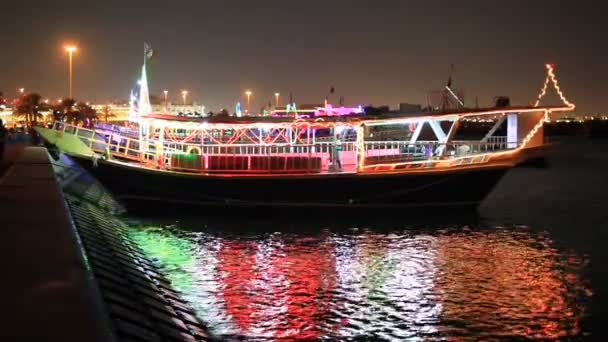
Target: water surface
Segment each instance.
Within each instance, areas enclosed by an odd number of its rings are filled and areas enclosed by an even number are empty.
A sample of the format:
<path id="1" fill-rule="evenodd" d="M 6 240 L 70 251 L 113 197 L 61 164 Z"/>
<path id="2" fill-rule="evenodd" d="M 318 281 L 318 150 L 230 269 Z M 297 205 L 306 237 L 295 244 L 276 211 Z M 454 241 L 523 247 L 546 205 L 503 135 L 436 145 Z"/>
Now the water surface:
<path id="1" fill-rule="evenodd" d="M 608 256 L 605 248 L 593 249 L 604 237 L 608 219 L 608 177 L 597 170 L 608 168 L 608 141 L 577 141 L 560 146 L 550 158 L 551 167 L 547 169 L 518 169 L 511 171 L 472 217 L 456 218 L 441 212 L 417 219 L 409 212 L 393 213 L 393 218 L 363 216 L 343 218 L 338 217 L 302 220 L 306 215 L 255 220 L 235 217 L 217 217 L 205 212 L 159 219 L 149 217 L 132 220 L 131 235 L 155 261 L 194 307 L 198 315 L 215 334 L 226 337 L 242 337 L 248 340 L 369 338 L 386 340 L 483 339 L 591 339 L 591 305 L 598 293 L 605 293 L 608 284 L 603 273 L 591 271 L 592 260 L 600 265 Z"/>
<path id="2" fill-rule="evenodd" d="M 429 230 L 415 228 L 375 230 L 371 228 L 355 228 L 336 231 L 326 228 L 305 232 L 225 232 L 218 230 L 193 231 L 191 225 L 133 225 L 132 235 L 148 255 L 152 256 L 172 282 L 194 306 L 200 318 L 208 323 L 213 333 L 224 336 L 244 336 L 249 338 L 338 338 L 363 336 L 390 339 L 457 336 L 480 338 L 516 337 L 551 338 L 579 335 L 591 289 L 581 275 L 587 265 L 587 256 L 557 249 L 548 234 L 520 226 L 482 228 L 464 227 Z"/>

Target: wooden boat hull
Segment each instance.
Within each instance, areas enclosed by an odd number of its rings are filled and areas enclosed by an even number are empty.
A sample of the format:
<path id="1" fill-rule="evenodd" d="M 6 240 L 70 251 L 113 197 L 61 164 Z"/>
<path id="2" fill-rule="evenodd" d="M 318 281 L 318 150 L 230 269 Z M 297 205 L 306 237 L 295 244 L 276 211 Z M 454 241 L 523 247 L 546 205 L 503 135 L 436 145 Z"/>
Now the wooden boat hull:
<path id="1" fill-rule="evenodd" d="M 100 160 L 94 165 L 90 157 L 78 155 L 69 155 L 72 159 L 94 176 L 120 201 L 126 205 L 147 203 L 151 206 L 162 203 L 175 205 L 281 207 L 325 207 L 348 208 L 375 207 L 476 207 L 494 187 L 510 166 L 500 165 L 464 168 L 456 170 L 368 174 L 266 175 L 255 176 L 231 175 L 189 174 L 147 169 L 124 163 Z"/>

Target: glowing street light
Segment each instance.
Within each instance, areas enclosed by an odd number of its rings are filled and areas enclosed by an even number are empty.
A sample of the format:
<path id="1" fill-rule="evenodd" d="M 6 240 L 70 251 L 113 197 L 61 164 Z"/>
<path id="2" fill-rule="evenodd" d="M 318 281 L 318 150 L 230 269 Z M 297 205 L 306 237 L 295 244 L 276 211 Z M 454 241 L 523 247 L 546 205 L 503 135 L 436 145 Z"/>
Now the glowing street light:
<path id="1" fill-rule="evenodd" d="M 24 90 L 24 88 L 20 88 L 19 91 L 22 96 L 24 93 L 25 88 Z"/>
<path id="2" fill-rule="evenodd" d="M 168 105 L 168 90 L 165 90 L 163 91 L 164 95 L 164 110 L 167 111 Z"/>
<path id="3" fill-rule="evenodd" d="M 250 100 L 252 93 L 250 90 L 246 90 L 248 91 L 245 91 L 245 95 L 247 96 L 247 112 L 251 111 L 250 110 Z"/>
<path id="4" fill-rule="evenodd" d="M 183 90 L 182 92 L 183 104 L 186 105 L 186 101 L 188 93 L 188 91 L 187 90 Z"/>
<path id="5" fill-rule="evenodd" d="M 69 54 L 69 98 L 73 98 L 72 77 L 73 71 L 72 73 L 72 68 L 73 52 L 77 50 L 76 46 L 69 45 L 65 47 L 65 49 Z"/>
<path id="6" fill-rule="evenodd" d="M 276 99 L 275 107 L 278 107 L 279 105 L 279 99 L 280 93 L 277 92 L 273 95 L 275 95 L 275 101 Z"/>

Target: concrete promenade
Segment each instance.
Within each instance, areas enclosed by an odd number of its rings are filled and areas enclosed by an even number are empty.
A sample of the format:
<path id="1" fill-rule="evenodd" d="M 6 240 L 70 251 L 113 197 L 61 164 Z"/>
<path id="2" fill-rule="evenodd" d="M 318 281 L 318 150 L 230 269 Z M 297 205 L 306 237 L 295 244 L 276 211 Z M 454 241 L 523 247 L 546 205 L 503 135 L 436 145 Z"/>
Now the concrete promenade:
<path id="1" fill-rule="evenodd" d="M 45 148 L 39 147 L 27 147 L 19 159 L 6 171 L 0 182 L 0 226 L 2 230 L 0 257 L 3 273 L 2 292 L 5 297 L 6 309 L 3 327 L 0 331 L 1 341 L 114 341 L 107 316 L 104 312 L 99 292 L 88 269 L 60 189 L 54 177 L 52 166 Z"/>

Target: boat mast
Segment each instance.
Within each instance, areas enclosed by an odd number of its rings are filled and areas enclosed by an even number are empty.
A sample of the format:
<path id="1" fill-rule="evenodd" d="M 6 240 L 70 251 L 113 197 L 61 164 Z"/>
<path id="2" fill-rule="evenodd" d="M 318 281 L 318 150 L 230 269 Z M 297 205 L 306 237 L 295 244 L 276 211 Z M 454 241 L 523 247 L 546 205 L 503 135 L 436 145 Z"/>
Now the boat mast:
<path id="1" fill-rule="evenodd" d="M 460 107 L 464 107 L 464 103 L 456 94 L 451 88 L 452 84 L 452 79 L 454 68 L 454 64 L 451 64 L 450 72 L 447 84 L 446 83 L 445 91 L 446 89 L 448 95 L 452 96 L 453 98 L 457 103 Z M 445 96 L 442 105 L 442 109 L 444 112 L 447 108 L 448 102 L 449 101 L 447 96 Z"/>
<path id="2" fill-rule="evenodd" d="M 153 54 L 153 51 L 151 47 L 148 43 L 144 42 L 144 61 L 142 67 L 141 76 L 139 81 L 140 89 L 138 104 L 138 111 L 137 120 L 138 124 L 139 140 L 140 154 L 142 155 L 142 159 L 146 160 L 145 151 L 147 150 L 147 146 L 144 146 L 144 141 L 143 137 L 145 132 L 144 131 L 145 128 L 141 117 L 143 113 L 144 114 L 150 114 L 152 111 L 152 109 L 149 98 L 149 92 L 146 67 L 147 65 L 147 60 L 151 58 Z"/>

